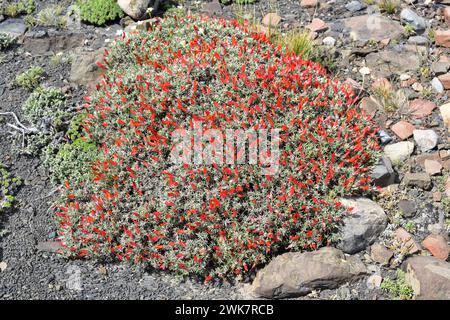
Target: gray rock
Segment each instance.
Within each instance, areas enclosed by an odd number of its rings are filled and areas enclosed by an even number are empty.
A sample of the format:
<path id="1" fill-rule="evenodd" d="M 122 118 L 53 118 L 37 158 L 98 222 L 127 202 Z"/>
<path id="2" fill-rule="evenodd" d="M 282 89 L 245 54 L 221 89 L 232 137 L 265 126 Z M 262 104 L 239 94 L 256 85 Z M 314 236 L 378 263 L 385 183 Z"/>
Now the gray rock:
<path id="1" fill-rule="evenodd" d="M 337 21 L 338 24 L 342 23 L 344 26 L 350 33 L 352 40 L 357 41 L 366 41 L 371 40 L 380 41 L 388 38 L 391 39 L 395 39 L 399 37 L 403 34 L 403 27 L 397 22 L 378 14 L 371 14 L 369 15 L 356 16 L 346 19 Z"/>
<path id="2" fill-rule="evenodd" d="M 370 199 L 362 198 L 358 198 L 354 199 L 342 199 L 341 201 L 344 206 L 353 208 L 352 212 L 344 216 L 343 221 L 343 226 L 340 231 L 340 241 L 337 245 L 337 247 L 346 253 L 353 254 L 365 249 L 368 246 L 374 243 L 378 237 L 385 229 L 387 225 L 387 217 L 383 209 L 376 203 Z"/>
<path id="3" fill-rule="evenodd" d="M 412 36 L 408 38 L 408 43 L 416 45 L 424 45 L 428 44 L 428 39 L 426 37 L 420 36 Z"/>
<path id="4" fill-rule="evenodd" d="M 332 47 L 336 44 L 336 39 L 333 39 L 335 38 L 329 36 L 329 37 L 324 38 L 322 42 L 323 42 L 323 44 L 327 46 Z"/>
<path id="5" fill-rule="evenodd" d="M 442 61 L 437 61 L 433 63 L 432 62 L 431 68 L 432 72 L 436 75 L 438 76 L 444 74 L 448 73 L 447 72 L 450 68 L 450 62 Z"/>
<path id="6" fill-rule="evenodd" d="M 408 8 L 404 8 L 401 12 L 400 14 L 400 18 L 402 22 L 407 23 L 413 26 L 416 32 L 424 31 L 427 27 L 427 23 L 425 19 L 424 18 L 417 15 L 417 13 L 412 10 Z"/>
<path id="7" fill-rule="evenodd" d="M 378 77 L 390 78 L 393 75 L 398 75 L 412 71 L 416 71 L 420 66 L 420 60 L 418 55 L 408 52 L 402 48 L 399 48 L 399 50 L 388 49 L 378 52 L 371 53 L 366 56 L 366 65 L 373 70 L 374 70 L 374 74 Z"/>
<path id="8" fill-rule="evenodd" d="M 429 190 L 431 186 L 431 181 L 430 176 L 426 173 L 422 172 L 418 172 L 420 173 L 406 173 L 403 180 L 406 186 L 414 186 L 425 190 Z"/>
<path id="9" fill-rule="evenodd" d="M 389 265 L 390 261 L 392 258 L 394 254 L 394 252 L 390 250 L 383 245 L 379 243 L 374 243 L 371 247 L 370 252 L 370 256 L 373 261 L 385 266 Z"/>
<path id="10" fill-rule="evenodd" d="M 361 3 L 361 2 L 355 0 L 353 1 L 352 1 L 346 5 L 345 6 L 346 9 L 351 12 L 356 12 L 361 10 L 365 8 L 366 6 L 362 4 Z"/>
<path id="11" fill-rule="evenodd" d="M 273 259 L 266 267 L 259 271 L 252 285 L 253 293 L 258 296 L 268 298 L 281 298 L 301 296 L 305 295 L 316 289 L 333 289 L 344 283 L 357 279 L 367 273 L 366 266 L 355 256 L 346 257 L 343 252 L 335 248 L 330 247 L 326 247 L 314 252 L 305 252 L 285 253 Z"/>
<path id="12" fill-rule="evenodd" d="M 413 289 L 417 299 L 436 300 L 450 300 L 450 263 L 441 260 L 434 257 L 426 256 L 414 256 L 406 260 L 403 266 L 406 271 L 406 276 L 405 278 L 407 282 Z"/>
<path id="13" fill-rule="evenodd" d="M 0 22 L 2 22 L 6 19 L 5 18 L 4 16 L 0 14 Z"/>
<path id="14" fill-rule="evenodd" d="M 400 211 L 403 217 L 407 218 L 411 218 L 414 217 L 417 211 L 417 207 L 415 202 L 411 200 L 401 200 L 398 205 Z"/>
<path id="15" fill-rule="evenodd" d="M 100 77 L 103 71 L 96 63 L 103 60 L 104 48 L 101 49 L 94 51 L 87 52 L 82 49 L 75 50 L 72 63 L 70 75 L 70 81 L 77 84 L 84 85 L 92 85 L 96 83 Z"/>
<path id="16" fill-rule="evenodd" d="M 421 151 L 424 152 L 434 149 L 437 145 L 439 137 L 438 136 L 434 130 L 429 129 L 427 130 L 414 130 L 413 132 L 414 140 L 418 146 Z"/>
<path id="17" fill-rule="evenodd" d="M 210 16 L 221 16 L 223 13 L 222 7 L 218 0 L 212 0 L 214 1 L 203 4 L 202 9 L 202 11 L 206 14 Z"/>
<path id="18" fill-rule="evenodd" d="M 393 139 L 386 131 L 382 130 L 378 132 L 380 133 L 379 134 L 380 140 L 382 145 L 385 145 L 391 142 Z"/>
<path id="19" fill-rule="evenodd" d="M 396 183 L 398 178 L 397 174 L 393 169 L 390 160 L 385 156 L 383 156 L 378 164 L 372 169 L 371 176 L 373 182 L 375 186 L 385 187 L 390 185 Z"/>
<path id="20" fill-rule="evenodd" d="M 431 84 L 434 90 L 438 93 L 442 93 L 444 92 L 444 88 L 442 84 L 438 78 L 436 77 L 432 79 Z"/>
<path id="21" fill-rule="evenodd" d="M 414 150 L 414 143 L 409 141 L 404 141 L 396 143 L 385 146 L 384 151 L 385 155 L 389 158 L 391 162 L 398 162 L 406 160 L 412 153 Z"/>
<path id="22" fill-rule="evenodd" d="M 155 0 L 157 1 L 151 0 L 118 0 L 117 2 L 121 9 L 129 16 L 136 20 L 139 20 L 147 17 L 147 9 L 154 4 L 157 4 L 161 1 Z M 153 9 L 156 11 L 157 7 Z"/>
<path id="23" fill-rule="evenodd" d="M 0 33 L 5 33 L 13 37 L 19 37 L 23 35 L 26 31 L 27 27 L 21 19 L 8 19 L 3 22 L 0 23 Z"/>

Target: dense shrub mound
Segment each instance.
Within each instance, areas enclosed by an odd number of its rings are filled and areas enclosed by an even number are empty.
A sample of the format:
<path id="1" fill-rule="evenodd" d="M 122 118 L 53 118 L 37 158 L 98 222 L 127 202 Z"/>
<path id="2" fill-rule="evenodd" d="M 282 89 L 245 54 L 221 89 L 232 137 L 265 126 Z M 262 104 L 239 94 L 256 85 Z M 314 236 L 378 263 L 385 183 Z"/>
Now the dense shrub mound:
<path id="1" fill-rule="evenodd" d="M 154 268 L 176 271 L 182 274 L 198 274 L 209 280 L 213 277 L 244 273 L 281 251 L 312 249 L 328 244 L 344 210 L 336 199 L 340 196 L 354 194 L 368 189 L 369 181 L 367 172 L 374 161 L 378 146 L 375 131 L 355 103 L 354 93 L 329 78 L 321 67 L 275 47 L 261 34 L 252 34 L 235 22 L 190 17 L 182 18 L 173 17 L 161 20 L 148 31 L 125 36 L 116 42 L 103 63 L 106 74 L 86 103 L 87 116 L 83 123 L 86 141 L 97 146 L 99 150 L 91 164 L 91 178 L 84 180 L 67 177 L 65 199 L 58 212 L 59 232 L 68 256 L 150 263 Z M 212 165 L 187 163 L 173 164 L 170 154 L 175 143 L 172 134 L 176 129 L 192 129 L 195 123 L 200 123 L 203 130 L 280 128 L 280 167 L 274 175 L 267 175 L 263 164 L 227 164 L 216 161 Z M 205 147 L 213 145 L 217 140 L 207 138 L 202 141 Z"/>

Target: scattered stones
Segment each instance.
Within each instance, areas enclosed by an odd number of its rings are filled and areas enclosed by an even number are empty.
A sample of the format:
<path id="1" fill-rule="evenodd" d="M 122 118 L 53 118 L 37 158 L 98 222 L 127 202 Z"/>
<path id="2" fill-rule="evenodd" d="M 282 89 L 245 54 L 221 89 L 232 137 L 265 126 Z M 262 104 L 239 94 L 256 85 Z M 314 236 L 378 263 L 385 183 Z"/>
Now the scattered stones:
<path id="1" fill-rule="evenodd" d="M 396 143 L 385 146 L 384 151 L 385 155 L 389 158 L 391 162 L 400 162 L 405 160 L 411 155 L 414 150 L 414 143 L 409 141 L 404 141 Z"/>
<path id="2" fill-rule="evenodd" d="M 450 299 L 450 263 L 445 262 L 434 257 L 418 256 L 408 258 L 405 262 L 404 267 L 406 270 L 406 280 L 408 284 L 412 286 L 417 299 L 446 300 Z"/>
<path id="3" fill-rule="evenodd" d="M 429 129 L 427 130 L 413 130 L 414 141 L 415 141 L 421 151 L 424 152 L 434 149 L 437 145 L 439 137 L 438 136 L 434 130 Z"/>
<path id="4" fill-rule="evenodd" d="M 333 289 L 346 282 L 354 280 L 365 274 L 367 271 L 363 263 L 355 256 L 346 257 L 343 252 L 335 248 L 330 247 L 326 247 L 314 252 L 304 252 L 286 253 L 276 257 L 264 268 L 258 272 L 252 286 L 254 294 L 261 297 L 270 298 L 281 298 L 301 296 L 305 295 L 316 289 Z"/>
<path id="5" fill-rule="evenodd" d="M 352 212 L 346 215 L 343 219 L 343 225 L 340 231 L 341 233 L 340 241 L 337 245 L 337 247 L 346 253 L 353 254 L 365 249 L 368 246 L 375 242 L 382 231 L 386 228 L 387 222 L 387 217 L 383 209 L 376 203 L 369 199 L 363 198 L 358 198 L 354 199 L 341 199 L 343 206 L 353 208 Z"/>
<path id="6" fill-rule="evenodd" d="M 365 8 L 365 4 L 364 6 L 361 2 L 355 0 L 350 2 L 344 7 L 349 11 L 352 12 L 356 12 L 361 10 Z"/>
<path id="7" fill-rule="evenodd" d="M 417 207 L 415 202 L 411 200 L 400 200 L 398 204 L 399 209 L 403 217 L 407 218 L 411 218 L 414 217 L 417 211 Z"/>
<path id="8" fill-rule="evenodd" d="M 265 15 L 262 20 L 262 24 L 269 27 L 277 27 L 281 21 L 283 19 L 276 13 L 269 13 Z"/>
<path id="9" fill-rule="evenodd" d="M 120 7 L 127 15 L 136 20 L 139 20 L 146 17 L 147 15 L 147 10 L 152 1 L 150 0 L 118 0 L 117 2 Z"/>
<path id="10" fill-rule="evenodd" d="M 391 129 L 400 139 L 404 140 L 408 138 L 413 135 L 413 131 L 415 130 L 415 127 L 411 124 L 403 120 L 401 120 L 392 126 Z"/>
<path id="11" fill-rule="evenodd" d="M 324 38 L 322 42 L 323 42 L 323 44 L 330 47 L 334 47 L 336 43 L 336 39 L 332 37 L 329 36 L 329 37 Z"/>
<path id="12" fill-rule="evenodd" d="M 442 118 L 444 122 L 447 126 L 450 133 L 450 103 L 448 103 L 441 106 L 439 107 Z"/>
<path id="13" fill-rule="evenodd" d="M 435 41 L 437 45 L 440 45 L 449 48 L 450 46 L 450 30 L 436 30 L 435 33 Z"/>
<path id="14" fill-rule="evenodd" d="M 431 186 L 431 181 L 430 177 L 427 173 L 421 172 L 417 173 L 406 173 L 403 179 L 404 182 L 406 186 L 408 186 L 417 187 L 425 190 L 429 190 Z"/>
<path id="15" fill-rule="evenodd" d="M 390 160 L 386 156 L 382 156 L 379 163 L 374 167 L 371 173 L 371 178 L 375 186 L 385 187 L 390 185 L 396 183 L 398 179 L 397 173 L 393 170 Z"/>
<path id="16" fill-rule="evenodd" d="M 427 160 L 429 159 L 425 160 L 424 165 L 426 173 L 432 176 L 440 174 L 442 169 L 443 168 L 441 163 L 439 161 L 431 160 Z"/>
<path id="17" fill-rule="evenodd" d="M 27 28 L 22 19 L 8 19 L 5 21 L 0 23 L 0 33 L 5 33 L 9 35 L 14 38 L 22 36 L 26 31 Z"/>
<path id="18" fill-rule="evenodd" d="M 371 247 L 370 252 L 371 258 L 373 261 L 385 266 L 389 265 L 390 261 L 393 257 L 394 253 L 383 245 L 379 243 L 374 243 Z"/>
<path id="19" fill-rule="evenodd" d="M 374 14 L 372 15 L 365 15 L 348 18 L 342 21 L 344 25 L 350 32 L 351 40 L 358 41 L 368 41 L 372 39 L 375 41 L 381 41 L 387 39 L 395 39 L 401 36 L 403 32 L 403 28 L 399 23 L 381 15 Z"/>
<path id="20" fill-rule="evenodd" d="M 433 256 L 437 258 L 445 261 L 448 257 L 450 252 L 450 247 L 447 243 L 447 241 L 442 235 L 432 234 L 431 234 L 422 242 L 422 246 L 432 253 Z"/>
<path id="21" fill-rule="evenodd" d="M 438 93 L 442 93 L 444 92 L 444 88 L 442 84 L 438 78 L 436 77 L 434 77 L 431 82 L 431 85 L 436 92 Z"/>
<path id="22" fill-rule="evenodd" d="M 409 102 L 409 108 L 411 115 L 415 118 L 423 118 L 430 115 L 435 108 L 437 107 L 436 104 L 430 101 L 422 99 L 415 99 Z"/>
<path id="23" fill-rule="evenodd" d="M 395 232 L 394 236 L 396 240 L 404 245 L 408 250 L 408 254 L 413 254 L 417 253 L 421 251 L 421 248 L 419 244 L 415 242 L 411 234 L 406 231 L 406 230 L 402 228 L 398 228 Z"/>
<path id="24" fill-rule="evenodd" d="M 316 6 L 317 6 L 318 2 L 318 0 L 301 0 L 300 5 L 301 7 L 306 8 L 312 8 Z"/>
<path id="25" fill-rule="evenodd" d="M 320 32 L 324 31 L 328 29 L 328 25 L 322 20 L 317 18 L 314 18 L 308 26 L 305 27 L 307 28 L 313 32 Z"/>
<path id="26" fill-rule="evenodd" d="M 440 81 L 444 88 L 445 89 L 450 89 L 450 74 L 446 73 L 447 74 L 443 74 L 439 76 L 438 77 L 439 81 Z"/>
<path id="27" fill-rule="evenodd" d="M 412 10 L 408 8 L 404 8 L 401 12 L 400 14 L 400 18 L 402 22 L 407 23 L 414 27 L 414 30 L 417 32 L 423 31 L 427 28 L 427 24 L 425 19 L 421 17 L 415 12 Z"/>

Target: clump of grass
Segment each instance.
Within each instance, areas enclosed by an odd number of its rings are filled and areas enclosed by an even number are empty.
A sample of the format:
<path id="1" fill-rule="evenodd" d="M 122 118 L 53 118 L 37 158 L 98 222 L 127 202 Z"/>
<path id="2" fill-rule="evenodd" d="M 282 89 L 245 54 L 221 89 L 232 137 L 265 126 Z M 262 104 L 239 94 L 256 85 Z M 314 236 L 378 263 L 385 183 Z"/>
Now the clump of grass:
<path id="1" fill-rule="evenodd" d="M 18 16 L 22 14 L 31 14 L 35 9 L 35 5 L 34 0 L 21 0 L 17 2 L 6 2 L 6 4 L 1 5 L 0 10 L 0 14 L 10 17 L 14 17 Z"/>
<path id="2" fill-rule="evenodd" d="M 385 279 L 381 285 L 381 287 L 384 291 L 388 293 L 391 300 L 411 300 L 414 296 L 414 292 L 411 286 L 407 285 L 405 278 L 405 274 L 402 270 L 398 269 L 396 273 L 396 279 L 394 280 L 389 279 Z"/>
<path id="3" fill-rule="evenodd" d="M 393 14 L 397 12 L 400 6 L 400 2 L 397 0 L 381 0 L 378 4 L 379 10 L 388 14 Z"/>
<path id="4" fill-rule="evenodd" d="M 18 75 L 15 80 L 15 84 L 16 84 L 21 87 L 25 88 L 29 90 L 33 90 L 38 87 L 42 78 L 44 74 L 44 70 L 40 67 L 31 67 L 30 69 Z"/>
<path id="5" fill-rule="evenodd" d="M 313 41 L 311 35 L 308 31 L 300 30 L 292 31 L 285 35 L 279 38 L 277 42 L 281 45 L 287 48 L 288 51 L 300 56 L 305 59 L 309 59 L 312 55 L 313 49 L 314 48 Z"/>
<path id="6" fill-rule="evenodd" d="M 4 50 L 12 46 L 16 41 L 16 39 L 8 34 L 6 33 L 0 33 L 0 51 Z"/>
<path id="7" fill-rule="evenodd" d="M 385 111 L 389 113 L 395 113 L 398 109 L 402 107 L 405 102 L 406 97 L 401 91 L 397 91 L 397 92 L 390 88 L 385 86 L 378 86 L 373 89 L 373 95 L 383 107 Z"/>
<path id="8" fill-rule="evenodd" d="M 41 10 L 36 17 L 28 16 L 26 17 L 25 21 L 27 25 L 38 26 L 55 27 L 59 29 L 64 29 L 67 25 L 67 18 L 64 14 L 64 8 L 60 5 L 51 5 L 46 8 Z"/>
<path id="9" fill-rule="evenodd" d="M 416 34 L 416 32 L 414 26 L 408 23 L 403 27 L 404 29 L 404 31 L 407 36 L 410 36 Z"/>

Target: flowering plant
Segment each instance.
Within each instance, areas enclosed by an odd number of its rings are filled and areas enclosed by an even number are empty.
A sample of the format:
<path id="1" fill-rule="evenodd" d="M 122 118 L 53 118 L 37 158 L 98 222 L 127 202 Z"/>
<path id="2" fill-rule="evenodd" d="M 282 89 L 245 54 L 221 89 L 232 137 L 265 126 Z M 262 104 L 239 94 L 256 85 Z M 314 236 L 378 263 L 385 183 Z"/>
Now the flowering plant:
<path id="1" fill-rule="evenodd" d="M 174 271 L 183 275 L 196 274 L 207 279 L 243 274 L 266 262 L 273 255 L 288 250 L 308 250 L 329 244 L 336 226 L 345 210 L 337 200 L 339 196 L 354 194 L 369 189 L 368 169 L 374 164 L 378 147 L 376 131 L 355 103 L 354 93 L 348 88 L 331 79 L 319 65 L 302 59 L 275 46 L 262 34 L 252 33 L 236 22 L 199 17 L 168 17 L 154 23 L 148 31 L 125 35 L 116 41 L 100 65 L 106 72 L 96 91 L 86 98 L 86 117 L 82 123 L 85 133 L 84 139 L 98 147 L 98 153 L 91 163 L 92 179 L 82 181 L 66 177 L 65 192 L 57 213 L 59 232 L 67 256 L 146 263 L 157 269 Z M 194 123 L 201 123 L 200 130 L 218 130 L 279 129 L 278 171 L 273 174 L 263 173 L 264 162 L 232 164 L 216 161 L 209 165 L 189 161 L 174 163 L 169 160 L 173 148 L 173 131 L 194 128 Z M 215 139 L 202 140 L 203 147 L 214 144 Z"/>

